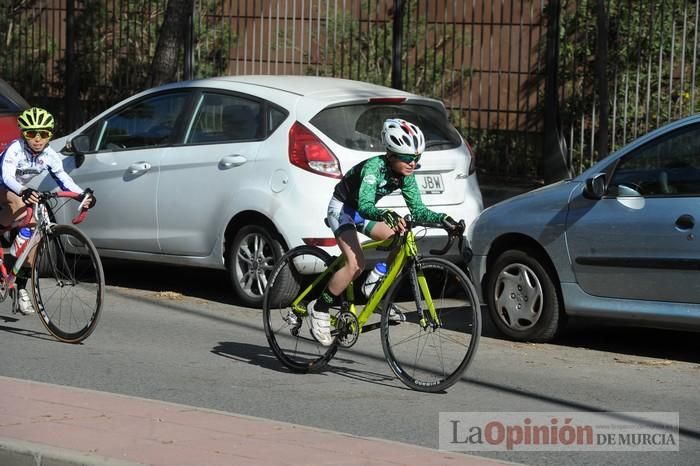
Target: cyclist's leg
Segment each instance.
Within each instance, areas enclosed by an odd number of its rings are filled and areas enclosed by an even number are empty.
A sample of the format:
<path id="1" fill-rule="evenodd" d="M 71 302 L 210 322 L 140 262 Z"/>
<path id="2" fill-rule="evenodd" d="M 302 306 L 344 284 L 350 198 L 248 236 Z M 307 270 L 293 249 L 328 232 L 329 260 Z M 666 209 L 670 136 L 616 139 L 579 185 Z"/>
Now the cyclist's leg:
<path id="1" fill-rule="evenodd" d="M 26 213 L 26 206 L 20 197 L 13 192 L 5 188 L 0 188 L 0 204 L 3 207 L 0 211 L 0 225 L 9 226 L 14 220 L 22 218 Z"/>
<path id="2" fill-rule="evenodd" d="M 369 236 L 374 240 L 385 240 L 393 236 L 394 232 L 388 225 L 384 222 L 367 221 L 367 224 L 363 232 Z"/>
<path id="3" fill-rule="evenodd" d="M 7 226 L 13 222 L 22 218 L 26 215 L 26 211 L 27 207 L 21 198 L 13 192 L 5 188 L 0 188 L 0 204 L 2 207 L 0 210 L 0 225 Z M 26 315 L 35 312 L 26 288 L 27 281 L 31 274 L 31 268 L 37 252 L 34 249 L 27 258 L 22 268 L 17 274 L 16 289 L 19 294 L 19 312 Z"/>
<path id="4" fill-rule="evenodd" d="M 3 206 L 0 210 L 0 225 L 5 226 L 9 226 L 14 221 L 24 218 L 26 214 L 27 207 L 22 198 L 6 188 L 0 188 L 0 206 Z M 32 229 L 36 226 L 33 220 L 29 225 Z"/>
<path id="5" fill-rule="evenodd" d="M 357 233 L 353 230 L 348 230 L 340 234 L 336 239 L 340 249 L 346 260 L 345 265 L 336 272 L 329 282 L 328 287 L 329 291 L 337 296 L 341 294 L 353 280 L 357 278 L 362 272 L 365 266 L 364 256 Z"/>
<path id="6" fill-rule="evenodd" d="M 354 230 L 347 229 L 337 237 L 338 246 L 346 259 L 344 266 L 334 273 L 318 299 L 311 302 L 308 307 L 312 334 L 321 344 L 329 345 L 333 342 L 330 333 L 330 320 L 329 309 L 351 282 L 360 275 L 364 268 L 364 255 L 357 234 Z"/>
<path id="7" fill-rule="evenodd" d="M 384 240 L 388 239 L 395 234 L 394 230 L 389 227 L 385 222 L 379 222 L 367 221 L 362 232 L 369 236 L 374 240 Z M 395 322 L 400 322 L 406 320 L 399 308 L 393 304 L 389 306 L 389 311 L 390 319 Z M 399 250 L 399 248 L 395 248 L 390 254 L 386 261 L 387 265 L 387 269 L 392 264 L 395 257 Z"/>
<path id="8" fill-rule="evenodd" d="M 356 231 L 356 213 L 353 209 L 333 197 L 328 205 L 327 223 L 335 235 L 339 247 L 346 260 L 345 264 L 332 276 L 327 285 L 317 300 L 311 301 L 308 306 L 311 334 L 321 344 L 328 346 L 333 342 L 330 333 L 330 320 L 329 309 L 351 282 L 360 275 L 364 268 L 364 255 Z"/>

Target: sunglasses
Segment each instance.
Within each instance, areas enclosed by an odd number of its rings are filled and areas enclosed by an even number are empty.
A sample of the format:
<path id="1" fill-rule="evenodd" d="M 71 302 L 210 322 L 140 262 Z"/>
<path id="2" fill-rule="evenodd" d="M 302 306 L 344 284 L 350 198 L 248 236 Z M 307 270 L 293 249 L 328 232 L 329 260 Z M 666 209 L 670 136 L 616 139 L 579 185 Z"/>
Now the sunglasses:
<path id="1" fill-rule="evenodd" d="M 392 155 L 402 162 L 409 164 L 412 162 L 418 163 L 421 157 L 421 155 L 414 156 L 410 155 L 397 154 L 393 153 Z"/>
<path id="2" fill-rule="evenodd" d="M 28 130 L 23 132 L 24 137 L 28 139 L 34 139 L 37 135 L 42 139 L 47 139 L 51 138 L 52 134 L 52 132 L 47 130 Z"/>

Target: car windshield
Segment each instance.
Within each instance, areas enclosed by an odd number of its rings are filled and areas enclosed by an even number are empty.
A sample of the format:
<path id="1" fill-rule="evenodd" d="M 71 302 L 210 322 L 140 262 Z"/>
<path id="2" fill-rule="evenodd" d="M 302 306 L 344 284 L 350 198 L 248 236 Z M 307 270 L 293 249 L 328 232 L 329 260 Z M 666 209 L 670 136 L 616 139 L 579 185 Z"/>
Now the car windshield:
<path id="1" fill-rule="evenodd" d="M 334 141 L 344 147 L 349 149 L 373 152 L 384 151 L 380 136 L 383 123 L 387 118 L 399 118 L 404 119 L 419 126 L 426 138 L 426 150 L 444 150 L 458 147 L 462 142 L 460 135 L 447 120 L 444 114 L 434 107 L 426 105 L 410 104 L 376 104 L 368 103 L 330 107 L 323 110 L 311 119 L 311 123 Z"/>

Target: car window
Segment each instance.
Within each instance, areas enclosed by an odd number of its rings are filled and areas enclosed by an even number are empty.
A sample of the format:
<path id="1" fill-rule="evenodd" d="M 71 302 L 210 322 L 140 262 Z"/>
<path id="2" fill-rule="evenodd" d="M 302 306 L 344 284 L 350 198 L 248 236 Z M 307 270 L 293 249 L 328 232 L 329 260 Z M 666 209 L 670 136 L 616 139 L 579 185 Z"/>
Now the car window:
<path id="1" fill-rule="evenodd" d="M 151 97 L 130 105 L 104 120 L 99 130 L 97 150 L 109 150 L 148 147 L 166 145 L 175 130 L 176 123 L 184 107 L 188 94 L 184 92 Z"/>
<path id="2" fill-rule="evenodd" d="M 203 93 L 198 103 L 196 111 L 185 140 L 186 144 L 213 143 L 243 141 L 259 139 L 262 135 L 261 103 L 236 96 L 211 93 Z"/>
<path id="3" fill-rule="evenodd" d="M 381 141 L 381 131 L 384 121 L 388 118 L 402 118 L 420 127 L 426 138 L 426 150 L 443 150 L 457 147 L 463 143 L 459 134 L 448 121 L 443 113 L 431 106 L 414 104 L 393 105 L 385 104 L 367 104 L 348 105 L 326 108 L 311 119 L 311 123 L 334 141 L 346 148 L 371 152 L 384 152 L 384 146 Z"/>
<path id="4" fill-rule="evenodd" d="M 29 108 L 29 105 L 23 97 L 17 93 L 17 91 L 13 88 L 4 80 L 0 79 L 0 114 L 17 114 L 22 110 Z"/>
<path id="5" fill-rule="evenodd" d="M 270 106 L 268 116 L 268 134 L 273 133 L 282 123 L 286 118 L 288 114 L 281 110 Z"/>
<path id="6" fill-rule="evenodd" d="M 673 132 L 660 139 L 651 142 L 635 150 L 623 157 L 613 173 L 608 189 L 608 194 L 615 196 L 637 192 L 643 196 L 653 196 L 676 195 L 693 196 L 700 195 L 700 125 L 692 125 Z"/>
<path id="7" fill-rule="evenodd" d="M 0 96 L 0 114 L 17 112 L 17 109 L 15 105 L 8 99 L 1 95 Z"/>

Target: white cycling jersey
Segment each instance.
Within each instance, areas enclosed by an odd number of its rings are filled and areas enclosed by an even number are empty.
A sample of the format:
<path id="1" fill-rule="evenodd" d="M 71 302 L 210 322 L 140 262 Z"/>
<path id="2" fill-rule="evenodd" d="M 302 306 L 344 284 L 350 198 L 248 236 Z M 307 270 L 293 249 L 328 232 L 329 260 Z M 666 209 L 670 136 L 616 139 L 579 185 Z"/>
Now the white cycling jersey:
<path id="1" fill-rule="evenodd" d="M 82 193 L 83 189 L 77 185 L 63 167 L 62 161 L 57 152 L 47 145 L 40 154 L 35 154 L 23 139 L 16 139 L 6 149 L 0 157 L 0 172 L 2 184 L 19 196 L 26 183 L 47 170 L 62 190 L 78 193 Z"/>

